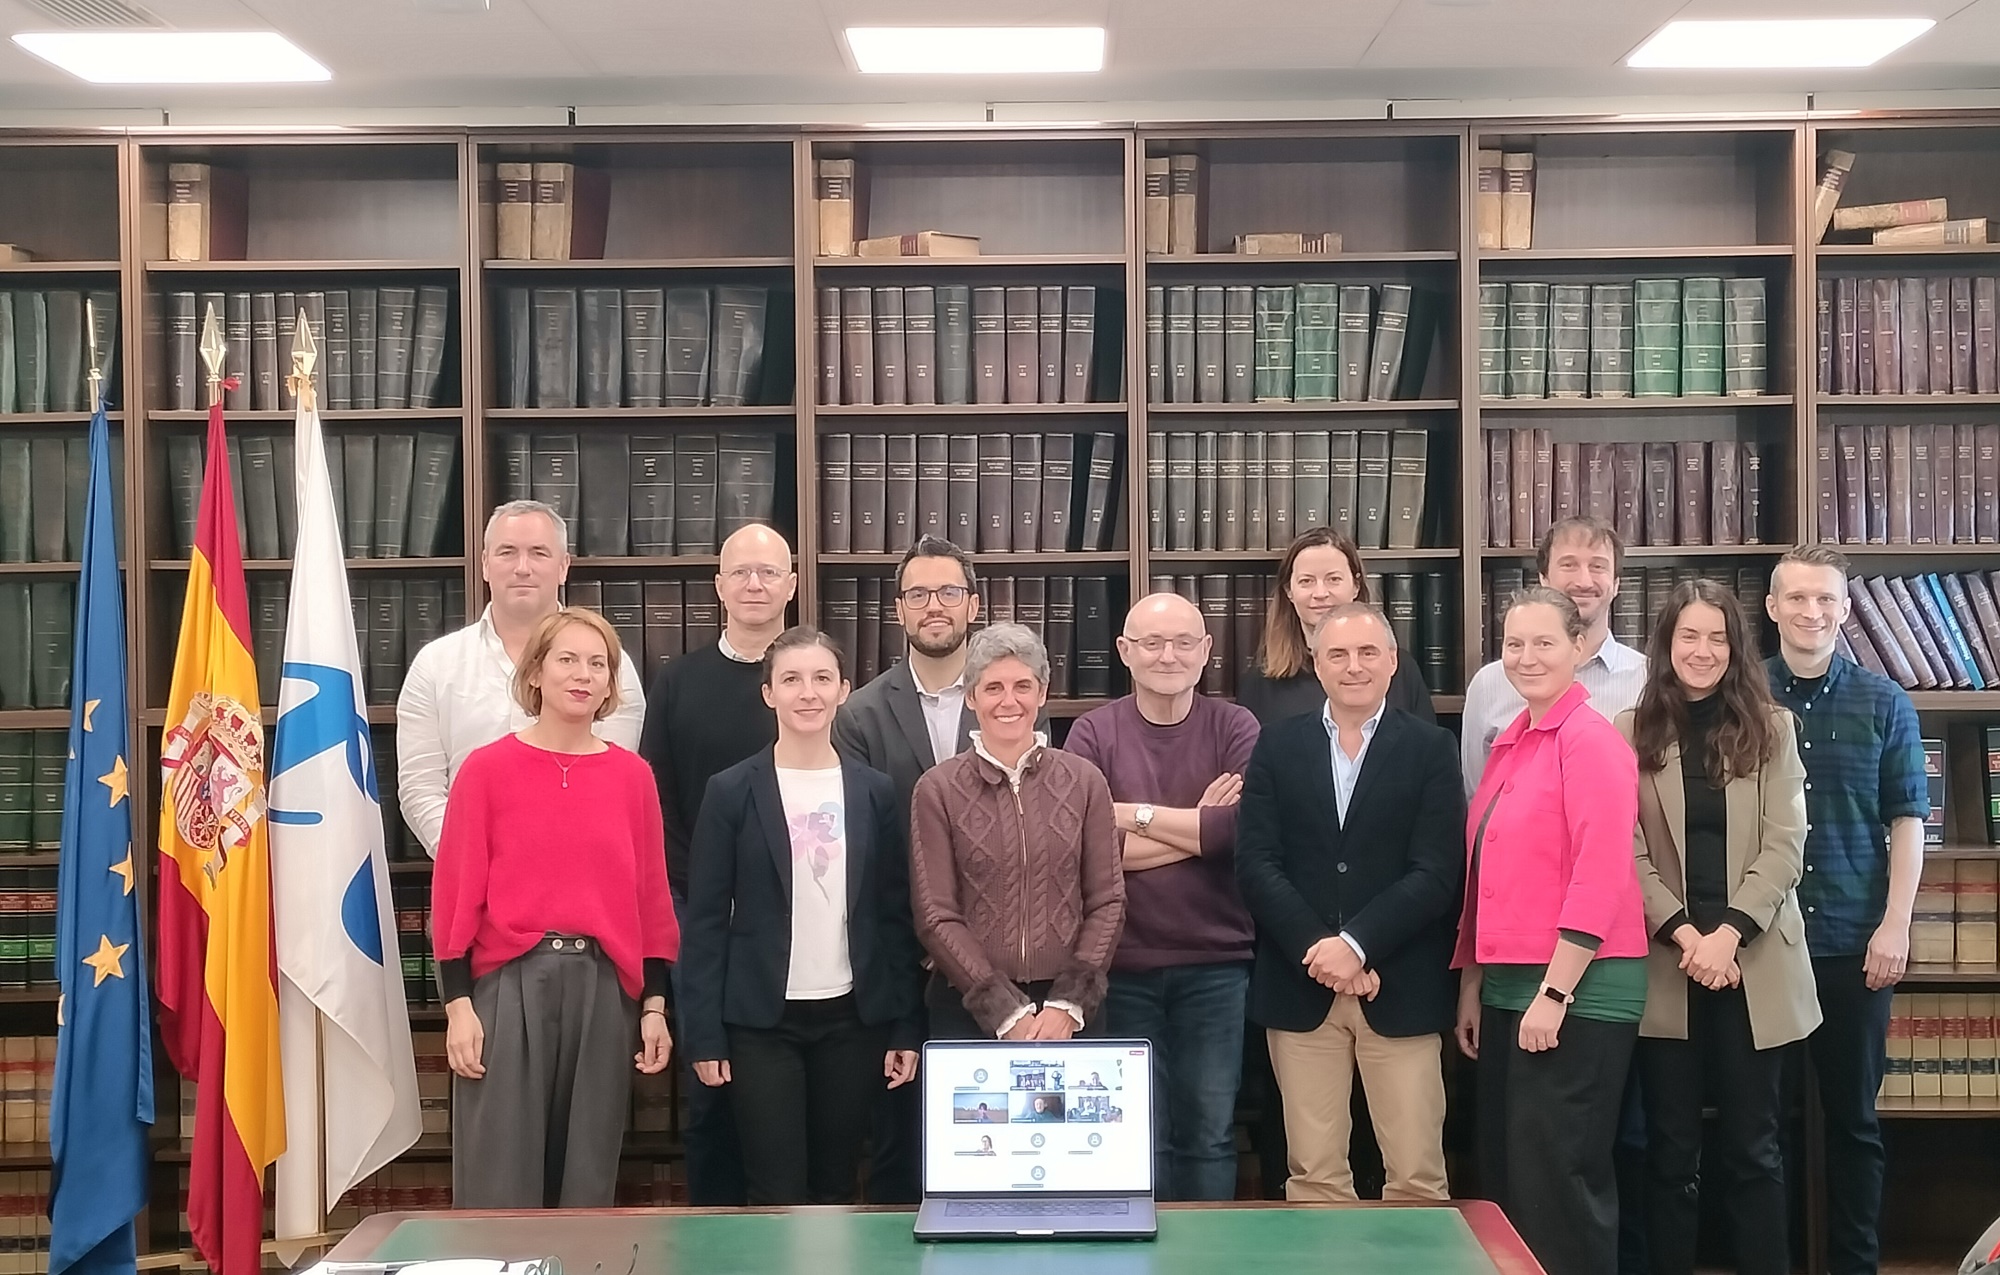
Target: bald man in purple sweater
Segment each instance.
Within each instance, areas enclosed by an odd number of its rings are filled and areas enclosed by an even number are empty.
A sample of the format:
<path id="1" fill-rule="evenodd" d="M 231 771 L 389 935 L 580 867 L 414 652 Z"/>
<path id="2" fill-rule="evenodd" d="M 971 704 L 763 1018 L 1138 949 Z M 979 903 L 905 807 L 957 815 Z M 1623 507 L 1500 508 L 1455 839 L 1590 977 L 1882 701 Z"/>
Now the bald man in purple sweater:
<path id="1" fill-rule="evenodd" d="M 1234 878 L 1233 852 L 1242 774 L 1260 733 L 1256 717 L 1238 705 L 1196 694 L 1212 644 L 1198 608 L 1177 594 L 1161 593 L 1142 598 L 1129 613 L 1117 647 L 1132 676 L 1135 693 L 1086 714 L 1074 724 L 1064 748 L 1093 762 L 1108 779 L 1121 838 L 1127 903 L 1124 933 L 1114 957 L 1105 1007 L 1107 1028 L 1113 1036 L 1149 1038 L 1154 1044 L 1157 1092 L 1156 1186 L 1163 1199 L 1232 1200 L 1236 1182 L 1233 1118 L 1240 1073 L 1253 927 Z"/>

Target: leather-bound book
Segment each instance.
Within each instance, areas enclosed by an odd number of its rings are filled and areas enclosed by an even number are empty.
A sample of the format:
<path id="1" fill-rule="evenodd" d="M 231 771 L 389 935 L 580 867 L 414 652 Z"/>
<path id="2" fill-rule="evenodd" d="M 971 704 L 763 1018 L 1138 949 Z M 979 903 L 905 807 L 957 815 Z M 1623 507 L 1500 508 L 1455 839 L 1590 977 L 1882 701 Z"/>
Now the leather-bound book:
<path id="1" fill-rule="evenodd" d="M 1006 289 L 999 286 L 981 286 L 971 288 L 972 324 L 971 351 L 971 384 L 974 403 L 992 405 L 1008 402 L 1008 383 Z"/>
<path id="2" fill-rule="evenodd" d="M 1226 396 L 1225 377 L 1225 291 L 1221 285 L 1203 285 L 1195 288 L 1195 402 L 1222 404 Z"/>
<path id="3" fill-rule="evenodd" d="M 1828 392 L 1843 394 L 1859 393 L 1857 360 L 1859 327 L 1858 300 L 1858 280 L 1851 276 L 1843 276 L 1823 282 L 1833 291 L 1832 383 Z"/>
<path id="4" fill-rule="evenodd" d="M 1756 278 L 1723 280 L 1724 392 L 1729 395 L 1742 397 L 1763 395 L 1767 385 L 1767 298 L 1765 280 Z"/>
<path id="5" fill-rule="evenodd" d="M 1150 405 L 1167 403 L 1166 330 L 1166 288 L 1161 285 L 1150 285 L 1145 290 L 1145 341 L 1144 352 L 1147 376 L 1147 400 Z"/>
<path id="6" fill-rule="evenodd" d="M 710 555 L 718 552 L 717 521 L 718 493 L 718 442 L 715 435 L 690 433 L 677 436 L 675 443 L 676 479 L 674 539 L 677 553 L 683 555 Z"/>
<path id="7" fill-rule="evenodd" d="M 1974 351 L 1973 280 L 1967 276 L 1954 276 L 1948 280 L 1950 345 L 1950 391 L 1955 394 L 1968 394 L 1974 391 Z"/>
<path id="8" fill-rule="evenodd" d="M 981 436 L 954 434 L 949 438 L 948 503 L 947 516 L 948 538 L 956 545 L 969 551 L 980 543 L 980 456 Z"/>
<path id="9" fill-rule="evenodd" d="M 1743 543 L 1743 457 L 1742 444 L 1733 440 L 1715 440 L 1707 445 L 1709 452 L 1708 463 L 1713 486 L 1709 494 L 1709 521 L 1706 544 L 1738 546 Z M 1695 442 L 1692 446 L 1699 448 L 1703 445 Z"/>
<path id="10" fill-rule="evenodd" d="M 1261 487 L 1266 536 L 1270 545 L 1288 546 L 1302 528 L 1296 523 L 1292 506 L 1295 483 L 1295 437 L 1291 431 L 1267 430 L 1263 432 L 1264 479 Z M 1256 489 L 1249 488 L 1246 475 L 1246 499 L 1253 498 Z M 1197 484 L 1201 482 L 1201 472 L 1198 468 Z"/>
<path id="11" fill-rule="evenodd" d="M 1586 284 L 1556 283 L 1550 286 L 1548 395 L 1553 398 L 1583 398 L 1590 391 L 1591 333 L 1590 286 Z"/>
<path id="12" fill-rule="evenodd" d="M 817 402 L 824 407 L 842 404 L 842 386 L 843 382 L 841 289 L 837 287 L 820 287 L 817 291 L 817 308 L 815 318 L 817 370 Z"/>
<path id="13" fill-rule="evenodd" d="M 1076 577 L 1058 575 L 1047 578 L 1045 608 L 1045 641 L 1050 663 L 1049 695 L 1055 698 L 1072 698 L 1075 692 Z"/>
<path id="14" fill-rule="evenodd" d="M 632 435 L 628 444 L 631 468 L 628 484 L 628 533 L 632 555 L 645 557 L 674 555 L 674 538 L 677 497 L 674 435 L 646 433 Z M 829 440 L 821 441 L 822 502 L 829 501 Z M 842 448 L 838 469 L 843 484 L 846 476 L 845 435 L 840 436 Z M 842 485 L 836 506 L 845 521 L 846 492 Z M 825 550 L 836 551 L 831 544 L 822 543 Z"/>
<path id="15" fill-rule="evenodd" d="M 1097 288 L 1084 284 L 1063 289 L 1062 401 L 1066 403 L 1087 403 L 1091 401 L 1092 374 L 1097 365 Z"/>
<path id="16" fill-rule="evenodd" d="M 1889 522 L 1887 500 L 1889 429 L 1884 425 L 1862 426 L 1861 473 L 1862 477 L 1863 543 L 1887 543 Z"/>
<path id="17" fill-rule="evenodd" d="M 950 435 L 927 433 L 916 438 L 916 489 L 915 536 L 929 535 L 944 539 L 952 538 L 949 523 L 950 497 Z"/>
<path id="18" fill-rule="evenodd" d="M 1371 397 L 1371 332 L 1373 324 L 1374 296 L 1368 285 L 1341 285 L 1338 292 L 1337 339 L 1338 398 L 1346 402 L 1364 401 Z M 1402 320 L 1406 325 L 1408 292 L 1405 288 L 1402 299 L 1404 304 Z M 1400 364 L 1400 336 L 1396 358 Z"/>
<path id="19" fill-rule="evenodd" d="M 1912 544 L 1912 512 L 1911 508 L 1912 472 L 1911 435 L 1908 426 L 1886 426 L 1888 466 L 1884 482 L 1887 505 L 1886 525 L 1886 541 L 1892 544 Z"/>
<path id="20" fill-rule="evenodd" d="M 1246 284 L 1225 287 L 1224 344 L 1224 401 L 1231 403 L 1249 403 L 1254 401 L 1255 340 L 1256 335 L 1255 288 Z"/>
<path id="21" fill-rule="evenodd" d="M 579 353 L 582 406 L 588 408 L 606 408 L 621 406 L 624 384 L 623 354 L 624 344 L 623 296 L 616 287 L 586 287 L 579 290 Z"/>
<path id="22" fill-rule="evenodd" d="M 848 405 L 869 405 L 875 402 L 875 332 L 872 289 L 865 287 L 846 287 L 841 289 L 841 349 L 843 373 L 842 402 Z"/>
<path id="23" fill-rule="evenodd" d="M 1366 549 L 1386 549 L 1390 514 L 1391 440 L 1389 432 L 1381 430 L 1361 430 L 1359 437 L 1359 453 L 1355 537 L 1358 547 Z"/>
<path id="24" fill-rule="evenodd" d="M 1006 383 L 1006 402 L 1011 405 L 1036 404 L 1039 400 L 1038 339 L 1039 307 L 1038 288 L 1031 286 L 1009 286 L 1005 289 Z"/>
<path id="25" fill-rule="evenodd" d="M 1331 493 L 1331 440 L 1328 432 L 1319 430 L 1293 432 L 1293 494 L 1291 504 L 1293 525 L 1296 532 L 1328 525 L 1329 501 Z M 1241 506 L 1231 502 L 1228 487 L 1230 434 L 1225 434 L 1223 448 L 1224 504 L 1225 520 L 1221 549 L 1241 548 Z M 1237 459 L 1239 473 L 1241 456 L 1239 445 Z M 1237 544 L 1231 544 L 1232 528 Z"/>
<path id="26" fill-rule="evenodd" d="M 978 529 L 976 553 L 1007 553 L 1012 547 L 1013 527 L 1013 440 L 1009 434 L 983 434 L 978 436 L 977 501 Z"/>
<path id="27" fill-rule="evenodd" d="M 1616 504 L 1614 480 L 1615 456 L 1612 444 L 1597 442 L 1586 442 L 1580 445 L 1579 456 L 1582 514 L 1608 524 L 1615 523 Z"/>
<path id="28" fill-rule="evenodd" d="M 1897 292 L 1897 357 L 1900 394 L 1926 394 L 1930 392 L 1929 318 L 1926 279 L 1905 277 L 1895 281 Z"/>
<path id="29" fill-rule="evenodd" d="M 1283 402 L 1292 400 L 1295 359 L 1295 289 L 1290 285 L 1260 286 L 1256 290 L 1255 366 L 1253 372 L 1253 394 L 1257 402 Z"/>
<path id="30" fill-rule="evenodd" d="M 1036 344 L 1037 402 L 1047 404 L 1062 403 L 1061 389 L 1064 376 L 1063 349 L 1064 320 L 1063 290 L 1060 286 L 1037 287 L 1037 340 Z"/>
<path id="31" fill-rule="evenodd" d="M 1486 545 L 1493 548 L 1515 548 L 1513 539 L 1512 484 L 1511 466 L 1513 435 L 1509 430 L 1488 428 L 1485 432 L 1487 456 Z"/>
<path id="32" fill-rule="evenodd" d="M 532 405 L 538 408 L 572 408 L 578 406 L 578 298 L 574 288 L 536 288 L 532 295 L 534 333 L 533 342 L 534 369 Z M 379 385 L 371 385 L 371 394 L 378 393 Z M 380 343 L 375 342 L 378 361 Z"/>
<path id="33" fill-rule="evenodd" d="M 882 553 L 888 551 L 886 524 L 887 512 L 887 438 L 881 434 L 858 434 L 852 437 L 850 471 L 852 524 L 851 535 L 852 550 L 857 553 Z"/>
<path id="34" fill-rule="evenodd" d="M 1191 285 L 1175 285 L 1165 288 L 1165 372 L 1167 396 L 1163 401 L 1178 404 L 1196 402 L 1197 361 L 1196 334 L 1196 288 Z"/>
<path id="35" fill-rule="evenodd" d="M 1038 433 L 1017 433 L 1011 436 L 1010 534 L 1008 547 L 1012 552 L 1031 553 L 1038 549 L 1037 525 L 1041 508 L 1041 493 L 1044 465 L 1044 436 Z"/>
<path id="36" fill-rule="evenodd" d="M 1511 398 L 1543 399 L 1547 392 L 1549 283 L 1517 280 L 1508 284 L 1507 369 L 1507 395 Z"/>
<path id="37" fill-rule="evenodd" d="M 820 532 L 822 552 L 841 554 L 853 552 L 851 507 L 852 503 L 852 435 L 840 433 L 822 435 L 819 440 L 818 464 L 820 479 Z"/>
<path id="38" fill-rule="evenodd" d="M 1674 444 L 1662 442 L 1643 443 L 1645 483 L 1645 544 L 1649 546 L 1669 546 L 1675 543 L 1678 504 L 1676 493 L 1677 452 Z"/>
<path id="39" fill-rule="evenodd" d="M 936 289 L 937 323 L 937 402 L 945 406 L 970 403 L 972 390 L 972 289 L 966 285 L 939 285 Z"/>
<path id="40" fill-rule="evenodd" d="M 1385 547 L 1392 550 L 1421 548 L 1425 520 L 1429 435 L 1425 430 L 1395 430 L 1391 437 L 1390 475 Z"/>
<path id="41" fill-rule="evenodd" d="M 906 348 L 903 307 L 904 296 L 902 287 L 884 286 L 873 288 L 872 304 L 874 355 L 874 389 L 871 403 L 883 406 L 903 406 L 907 403 L 905 362 Z"/>
<path id="42" fill-rule="evenodd" d="M 1933 430 L 1928 424 L 1899 427 L 1908 433 L 1910 491 L 1908 499 L 1910 522 L 1910 543 L 1920 545 L 1936 544 L 1933 499 L 1935 491 L 1933 465 Z"/>
<path id="43" fill-rule="evenodd" d="M 1951 392 L 1951 350 L 1952 344 L 1951 321 L 1950 279 L 1931 277 L 1923 280 L 1927 361 L 1926 392 L 1945 395 Z"/>
<path id="44" fill-rule="evenodd" d="M 1073 539 L 1071 517 L 1075 491 L 1075 463 L 1078 435 L 1056 433 L 1043 436 L 1038 526 L 1036 530 L 1036 550 L 1045 553 L 1071 552 Z"/>

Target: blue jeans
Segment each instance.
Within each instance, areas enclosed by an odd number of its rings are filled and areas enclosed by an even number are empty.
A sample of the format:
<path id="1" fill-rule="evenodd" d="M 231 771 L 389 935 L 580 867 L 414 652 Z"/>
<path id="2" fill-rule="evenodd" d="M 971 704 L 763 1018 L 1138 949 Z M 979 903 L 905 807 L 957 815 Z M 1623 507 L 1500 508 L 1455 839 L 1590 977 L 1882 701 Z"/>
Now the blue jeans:
<path id="1" fill-rule="evenodd" d="M 1229 962 L 1171 967 L 1143 972 L 1112 972 L 1105 1004 L 1107 1028 L 1114 1037 L 1150 1039 L 1155 1059 L 1156 1191 L 1166 1200 L 1231 1200 L 1236 1194 L 1237 1166 L 1233 1126 L 1241 1068 L 1249 962 Z"/>

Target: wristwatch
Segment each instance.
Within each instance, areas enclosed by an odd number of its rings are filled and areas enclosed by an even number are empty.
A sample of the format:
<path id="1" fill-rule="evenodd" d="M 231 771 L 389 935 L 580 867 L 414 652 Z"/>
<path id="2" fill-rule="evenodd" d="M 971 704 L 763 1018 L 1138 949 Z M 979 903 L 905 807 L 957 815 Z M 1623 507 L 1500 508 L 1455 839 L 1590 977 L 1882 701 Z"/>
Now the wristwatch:
<path id="1" fill-rule="evenodd" d="M 1574 1004 L 1575 998 L 1573 993 L 1565 992 L 1549 983 L 1545 982 L 1540 987 L 1540 994 L 1548 999 L 1566 1007 Z"/>
<path id="2" fill-rule="evenodd" d="M 1152 804 L 1142 803 L 1137 806 L 1134 812 L 1134 823 L 1136 831 L 1142 835 L 1147 833 L 1155 816 L 1155 808 Z"/>

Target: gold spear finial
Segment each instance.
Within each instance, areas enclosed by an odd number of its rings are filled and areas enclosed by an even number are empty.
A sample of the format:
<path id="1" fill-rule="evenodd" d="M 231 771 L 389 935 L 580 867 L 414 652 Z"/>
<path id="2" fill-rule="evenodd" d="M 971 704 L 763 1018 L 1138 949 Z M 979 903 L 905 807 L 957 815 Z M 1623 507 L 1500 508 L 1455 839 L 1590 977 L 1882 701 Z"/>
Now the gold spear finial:
<path id="1" fill-rule="evenodd" d="M 303 400 L 311 393 L 314 383 L 314 371 L 317 360 L 317 345 L 307 313 L 301 308 L 297 317 L 291 355 L 293 370 L 289 380 L 292 393 Z"/>
<path id="2" fill-rule="evenodd" d="M 221 323 L 214 307 L 211 303 L 206 309 L 199 348 L 202 359 L 208 370 L 208 381 L 211 405 L 220 401 L 227 348 L 223 335 Z"/>

